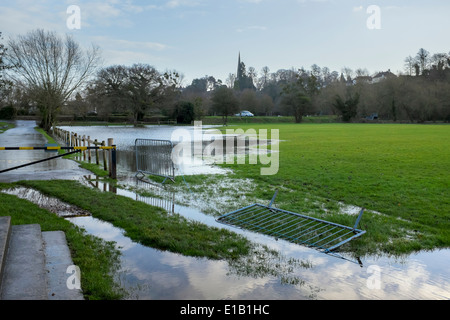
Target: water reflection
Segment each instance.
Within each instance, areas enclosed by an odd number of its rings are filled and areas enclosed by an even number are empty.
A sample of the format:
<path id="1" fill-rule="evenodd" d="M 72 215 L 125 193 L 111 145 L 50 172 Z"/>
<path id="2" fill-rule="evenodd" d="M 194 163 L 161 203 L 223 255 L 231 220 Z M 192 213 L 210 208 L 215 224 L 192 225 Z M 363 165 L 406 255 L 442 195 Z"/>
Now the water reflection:
<path id="1" fill-rule="evenodd" d="M 118 280 L 130 293 L 129 299 L 223 299 L 252 300 L 349 299 L 353 300 L 370 299 L 450 299 L 450 271 L 447 266 L 450 259 L 450 250 L 439 250 L 431 252 L 422 252 L 397 258 L 383 257 L 365 257 L 362 268 L 352 262 L 327 256 L 311 249 L 261 235 L 245 232 L 246 237 L 256 244 L 251 254 L 234 261 L 217 261 L 188 257 L 143 246 L 125 237 L 123 230 L 89 216 L 67 218 L 73 223 L 83 228 L 89 233 L 108 241 L 114 241 L 122 253 L 122 268 L 118 275 Z M 74 212 L 82 215 L 88 213 L 41 194 L 37 191 L 25 188 L 14 188 L 3 192 L 31 201 L 61 216 L 73 216 Z M 100 183 L 94 187 L 130 196 L 133 192 L 116 188 L 106 188 Z"/>
<path id="2" fill-rule="evenodd" d="M 122 253 L 121 269 L 118 276 L 119 281 L 130 294 L 129 299 L 159 299 L 180 300 L 187 299 L 200 300 L 211 299 L 215 300 L 222 299 L 302 299 L 314 297 L 317 289 L 311 290 L 299 276 L 295 274 L 295 270 L 310 268 L 309 264 L 303 265 L 292 260 L 287 261 L 283 258 L 264 250 L 249 259 L 256 260 L 239 267 L 240 263 L 230 264 L 226 261 L 217 261 L 200 258 L 193 258 L 145 247 L 123 236 L 123 232 L 109 224 L 97 220 L 91 217 L 84 218 L 73 218 L 67 219 L 90 233 L 109 241 L 116 242 Z M 245 273 L 244 269 L 254 271 Z"/>
<path id="3" fill-rule="evenodd" d="M 187 299 L 282 300 L 320 299 L 333 300 L 343 300 L 384 299 L 388 300 L 407 299 L 449 299 L 450 278 L 447 267 L 450 256 L 449 250 L 416 254 L 400 260 L 385 258 L 372 258 L 365 261 L 367 266 L 379 266 L 379 287 L 370 286 L 371 278 L 374 274 L 369 272 L 369 267 L 361 268 L 353 263 L 328 257 L 310 250 L 279 241 L 272 249 L 283 253 L 283 257 L 262 250 L 235 262 L 219 261 L 187 257 L 142 246 L 123 236 L 123 232 L 109 224 L 90 217 L 68 219 L 75 224 L 86 229 L 90 233 L 109 241 L 115 241 L 122 251 L 122 269 L 119 274 L 120 283 L 130 292 L 129 299 L 163 299 L 180 300 Z"/>
<path id="4" fill-rule="evenodd" d="M 118 187 L 116 184 L 109 183 L 94 175 L 87 175 L 80 181 L 85 184 L 94 188 L 124 196 L 147 204 L 165 209 L 169 213 L 175 213 L 175 190 L 168 190 L 164 185 L 153 182 L 147 179 L 142 179 L 135 177 L 129 177 L 128 182 L 128 186 L 132 187 L 132 189 L 138 189 L 141 191 L 137 192 Z M 148 196 L 144 195 L 148 193 Z"/>
<path id="5" fill-rule="evenodd" d="M 132 291 L 131 299 L 306 299 L 445 299 L 450 299 L 450 272 L 448 265 L 450 258 L 450 250 L 440 250 L 409 255 L 402 258 L 383 257 L 365 257 L 362 261 L 363 267 L 349 261 L 334 258 L 310 249 L 261 235 L 233 229 L 236 233 L 241 233 L 260 246 L 254 254 L 232 262 L 192 258 L 144 247 L 123 236 L 123 231 L 90 217 L 69 219 L 74 223 L 82 226 L 91 233 L 107 240 L 117 242 L 123 253 L 123 268 L 119 278 L 123 285 Z M 180 206 L 180 198 L 187 197 L 186 193 L 171 194 L 169 190 L 156 188 L 129 178 L 130 172 L 136 172 L 134 146 L 135 138 L 166 139 L 176 127 L 160 127 L 150 126 L 145 128 L 119 127 L 87 127 L 65 128 L 101 141 L 113 137 L 118 148 L 118 173 L 123 184 L 141 189 L 149 188 L 147 194 L 119 187 L 112 187 L 100 181 L 90 181 L 91 186 L 110 191 L 165 208 L 168 212 L 177 213 L 212 226 L 218 226 L 214 218 L 203 213 L 207 210 L 228 212 L 219 207 L 228 201 L 221 187 L 210 190 L 211 196 L 220 199 L 212 205 L 203 199 L 192 199 L 190 205 Z M 216 168 L 201 165 L 182 169 L 182 174 L 212 172 Z M 239 186 L 231 185 L 223 188 L 240 195 L 243 188 L 253 188 L 244 181 Z M 230 195 L 230 202 L 237 200 Z M 282 258 L 274 253 L 282 253 Z M 161 202 L 162 198 L 168 203 Z"/>
<path id="6" fill-rule="evenodd" d="M 124 267 L 120 276 L 122 284 L 133 292 L 134 298 L 151 299 L 284 299 L 348 299 L 352 300 L 373 299 L 450 299 L 450 271 L 447 266 L 450 259 L 450 250 L 441 250 L 430 252 L 422 252 L 402 257 L 365 257 L 359 264 L 320 253 L 315 250 L 300 246 L 259 234 L 229 227 L 235 232 L 240 233 L 259 246 L 252 254 L 234 261 L 213 261 L 186 257 L 141 246 L 126 239 L 119 240 L 119 245 L 124 247 Z M 212 226 L 220 227 L 213 217 L 206 215 L 192 207 L 179 205 L 174 202 L 169 205 L 173 212 Z M 168 195 L 174 197 L 172 192 L 161 186 L 149 184 L 145 181 L 133 180 L 138 188 L 148 188 L 149 193 L 160 192 L 160 196 L 167 199 Z M 150 196 L 136 197 L 136 193 L 116 187 L 115 192 L 150 204 L 161 198 Z M 112 231 L 107 233 L 106 238 L 111 240 L 110 235 L 120 236 L 122 232 Z M 95 229 L 95 222 L 81 218 L 89 227 Z M 100 181 L 99 188 L 104 188 Z M 102 223 L 102 229 L 107 228 Z"/>

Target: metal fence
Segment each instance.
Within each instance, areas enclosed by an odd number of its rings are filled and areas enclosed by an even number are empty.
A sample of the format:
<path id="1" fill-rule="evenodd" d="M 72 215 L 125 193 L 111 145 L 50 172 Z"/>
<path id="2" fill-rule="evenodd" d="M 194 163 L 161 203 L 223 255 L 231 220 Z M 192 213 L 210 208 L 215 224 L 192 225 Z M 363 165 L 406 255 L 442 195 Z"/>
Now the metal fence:
<path id="1" fill-rule="evenodd" d="M 259 204 L 255 204 L 232 212 L 218 218 L 218 222 L 260 233 L 285 240 L 294 243 L 314 248 L 325 253 L 331 253 L 346 243 L 364 234 L 366 232 L 357 228 L 365 209 L 361 210 L 354 226 L 352 227 L 342 225 L 300 214 L 279 209 L 272 207 L 275 196 L 269 206 Z"/>
<path id="2" fill-rule="evenodd" d="M 166 178 L 163 183 L 168 179 L 174 182 L 175 178 L 175 167 L 172 158 L 173 143 L 168 140 L 140 139 L 136 139 L 135 145 L 136 161 L 136 168 L 137 172 L 136 176 L 141 175 L 152 175 Z"/>

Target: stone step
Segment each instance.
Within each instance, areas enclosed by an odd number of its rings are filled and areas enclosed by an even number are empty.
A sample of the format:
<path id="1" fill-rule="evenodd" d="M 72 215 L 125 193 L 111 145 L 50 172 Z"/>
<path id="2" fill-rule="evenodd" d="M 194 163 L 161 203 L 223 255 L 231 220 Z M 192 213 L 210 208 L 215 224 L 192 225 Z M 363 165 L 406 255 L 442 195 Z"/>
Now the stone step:
<path id="1" fill-rule="evenodd" d="M 2 284 L 1 299 L 6 300 L 47 300 L 48 296 L 47 291 L 47 279 L 45 269 L 45 260 L 42 236 L 40 225 L 24 225 L 12 226 L 11 231 L 10 242 L 4 267 L 4 271 Z"/>
<path id="2" fill-rule="evenodd" d="M 65 233 L 61 231 L 54 231 L 50 232 L 43 232 L 42 234 L 44 242 L 46 269 L 48 277 L 48 300 L 84 300 L 81 289 L 78 287 L 80 283 L 80 275 L 75 272 L 69 248 L 66 241 Z"/>
<path id="3" fill-rule="evenodd" d="M 40 225 L 29 225 L 11 226 L 11 217 L 0 217 L 0 300 L 83 300 L 82 291 L 78 287 L 79 282 L 71 280 L 75 277 L 72 268 L 73 264 L 64 231 L 41 232 Z"/>
<path id="4" fill-rule="evenodd" d="M 1 288 L 6 257 L 9 246 L 10 237 L 11 231 L 11 219 L 8 215 L 4 217 L 0 217 L 0 288 Z"/>

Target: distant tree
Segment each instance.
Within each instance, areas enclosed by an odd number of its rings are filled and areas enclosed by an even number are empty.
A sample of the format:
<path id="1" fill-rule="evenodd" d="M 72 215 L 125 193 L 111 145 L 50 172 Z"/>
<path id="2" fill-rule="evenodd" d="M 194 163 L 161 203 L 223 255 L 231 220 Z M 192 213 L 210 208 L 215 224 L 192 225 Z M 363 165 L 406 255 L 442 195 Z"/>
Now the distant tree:
<path id="1" fill-rule="evenodd" d="M 291 82 L 283 86 L 282 96 L 281 101 L 282 106 L 287 110 L 287 113 L 294 116 L 296 123 L 301 123 L 303 119 L 303 116 L 307 114 L 311 109 L 311 100 L 302 84 L 302 80 L 297 80 L 299 81 Z"/>
<path id="2" fill-rule="evenodd" d="M 253 90 L 247 89 L 240 93 L 239 97 L 239 101 L 240 109 L 243 110 L 247 110 L 255 114 L 258 108 L 258 100 L 256 92 Z"/>
<path id="3" fill-rule="evenodd" d="M 269 67 L 266 66 L 262 68 L 261 72 L 261 76 L 258 82 L 258 90 L 263 90 L 266 86 L 268 83 L 270 79 L 270 71 Z"/>
<path id="4" fill-rule="evenodd" d="M 265 94 L 260 94 L 259 102 L 258 107 L 258 113 L 262 114 L 267 116 L 272 114 L 274 108 L 274 104 L 273 100 L 269 95 Z"/>
<path id="5" fill-rule="evenodd" d="M 340 113 L 344 122 L 350 122 L 358 113 L 357 111 L 360 98 L 360 97 L 359 93 L 351 94 L 353 93 L 348 92 L 346 97 L 345 100 L 339 95 L 336 96 L 333 105 Z"/>
<path id="6" fill-rule="evenodd" d="M 125 98 L 128 103 L 133 113 L 134 124 L 136 125 L 138 121 L 142 121 L 145 115 L 146 111 L 153 107 L 160 97 L 164 86 L 160 74 L 154 67 L 144 64 L 135 64 L 127 69 L 127 80 L 125 84 Z"/>
<path id="7" fill-rule="evenodd" d="M 239 101 L 235 96 L 233 90 L 226 87 L 226 86 L 222 86 L 215 89 L 212 95 L 212 109 L 215 114 L 221 115 L 223 119 L 224 125 L 227 125 L 227 120 L 228 116 L 238 112 L 239 105 Z"/>
<path id="8" fill-rule="evenodd" d="M 3 107 L 7 105 L 11 107 L 9 104 L 8 97 L 11 93 L 12 89 L 10 85 L 8 85 L 8 82 L 4 80 L 4 71 L 9 68 L 8 67 L 5 63 L 6 48 L 3 43 L 0 43 L 0 109 Z M 0 110 L 0 114 L 5 114 L 5 113 L 9 116 L 14 116 L 14 108 L 13 108 L 11 113 L 11 110 L 7 110 L 3 112 Z M 0 119 L 5 119 L 7 118 L 3 115 Z M 2 40 L 1 31 L 0 33 L 0 40 Z"/>
<path id="9" fill-rule="evenodd" d="M 89 78 L 96 72 L 100 59 L 99 49 L 94 45 L 89 51 L 83 50 L 71 36 L 67 35 L 64 39 L 59 37 L 55 32 L 49 32 L 39 29 L 22 36 L 18 36 L 16 40 L 10 40 L 7 55 L 7 62 L 15 68 L 10 77 L 16 85 L 27 89 L 40 110 L 41 118 L 40 126 L 46 131 L 50 130 L 60 109 L 71 97 L 74 92 L 86 83 Z"/>
<path id="10" fill-rule="evenodd" d="M 405 65 L 405 69 L 408 75 L 411 76 L 412 76 L 415 66 L 415 60 L 412 56 L 408 56 L 404 61 Z"/>
<path id="11" fill-rule="evenodd" d="M 0 95 L 2 91 L 2 89 L 5 85 L 3 74 L 5 70 L 10 68 L 11 67 L 7 65 L 5 61 L 5 57 L 7 49 L 2 42 L 1 44 L 0 42 Z M 0 31 L 0 40 L 2 40 L 2 34 Z"/>
<path id="12" fill-rule="evenodd" d="M 344 76 L 346 81 L 349 82 L 351 81 L 354 75 L 354 71 L 350 68 L 348 67 L 344 67 L 343 69 L 342 67 L 342 72 Z"/>
<path id="13" fill-rule="evenodd" d="M 126 66 L 118 65 L 117 65 L 104 68 L 99 71 L 96 78 L 88 89 L 88 98 L 97 108 L 100 113 L 106 116 L 112 112 L 114 113 L 125 112 L 127 107 L 126 86 L 128 74 Z"/>
<path id="14" fill-rule="evenodd" d="M 430 53 L 426 50 L 422 48 L 418 51 L 418 52 L 416 56 L 417 63 L 420 68 L 420 71 L 422 75 L 426 72 L 425 71 L 428 67 L 429 61 L 429 57 Z"/>
<path id="15" fill-rule="evenodd" d="M 166 72 L 162 74 L 153 67 L 146 64 L 135 64 L 129 67 L 125 66 L 113 66 L 100 70 L 94 83 L 95 92 L 106 99 L 106 102 L 114 112 L 120 111 L 133 113 L 133 121 L 135 125 L 144 119 L 145 114 L 150 110 L 154 110 L 159 107 L 163 106 L 167 108 L 172 105 L 178 94 L 178 73 L 174 72 Z"/>
<path id="16" fill-rule="evenodd" d="M 193 103 L 186 101 L 178 101 L 180 102 L 176 103 L 172 117 L 173 118 L 177 120 L 177 123 L 182 124 L 191 124 L 195 119 L 195 107 Z"/>
<path id="17" fill-rule="evenodd" d="M 232 73 L 229 73 L 229 74 L 226 80 L 226 84 L 228 87 L 229 88 L 234 88 L 234 87 L 236 80 L 236 74 Z"/>

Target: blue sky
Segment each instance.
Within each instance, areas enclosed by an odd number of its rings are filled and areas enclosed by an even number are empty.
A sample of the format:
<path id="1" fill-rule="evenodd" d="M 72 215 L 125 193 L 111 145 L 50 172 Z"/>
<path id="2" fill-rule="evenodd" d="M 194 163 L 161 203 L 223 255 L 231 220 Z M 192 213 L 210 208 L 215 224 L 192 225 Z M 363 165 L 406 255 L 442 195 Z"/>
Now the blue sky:
<path id="1" fill-rule="evenodd" d="M 9 38 L 38 28 L 72 34 L 79 43 L 85 46 L 95 43 L 101 47 L 105 66 L 120 64 L 147 63 L 161 70 L 176 70 L 184 74 L 186 85 L 193 79 L 209 75 L 225 81 L 229 73 L 236 73 L 238 52 L 248 67 L 254 67 L 258 72 L 267 65 L 273 73 L 279 69 L 302 68 L 308 69 L 314 64 L 340 72 L 344 66 L 354 69 L 365 68 L 371 73 L 390 70 L 396 73 L 403 70 L 404 59 L 410 55 L 414 56 L 422 47 L 433 53 L 450 51 L 449 33 L 450 29 L 450 1 L 444 0 L 419 1 L 415 0 L 204 0 L 160 0 L 152 1 L 130 0 L 121 1 L 117 0 L 95 1 L 70 0 L 66 1 L 46 0 L 37 1 L 27 0 L 6 1 L 0 0 L 0 30 L 3 34 L 3 43 Z M 71 4 L 80 7 L 81 29 L 67 29 L 66 21 L 69 17 L 67 9 Z M 373 4 L 380 9 L 381 29 L 368 29 L 367 22 L 373 15 L 366 11 Z"/>

